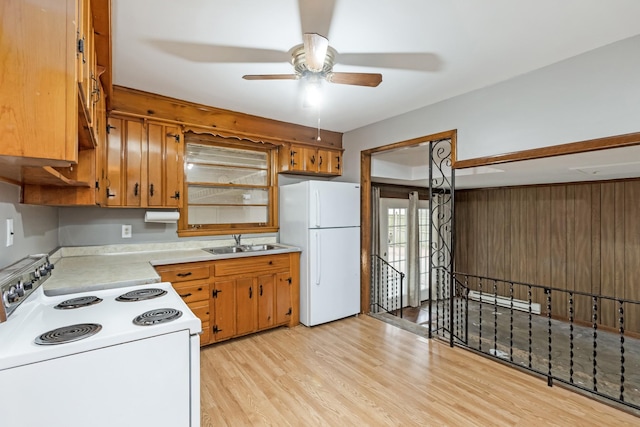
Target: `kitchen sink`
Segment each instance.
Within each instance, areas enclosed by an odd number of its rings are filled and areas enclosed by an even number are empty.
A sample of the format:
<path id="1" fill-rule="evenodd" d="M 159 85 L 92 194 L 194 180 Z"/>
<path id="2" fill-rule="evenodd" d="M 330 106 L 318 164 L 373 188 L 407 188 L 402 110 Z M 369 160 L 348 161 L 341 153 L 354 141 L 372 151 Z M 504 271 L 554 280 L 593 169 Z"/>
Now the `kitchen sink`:
<path id="1" fill-rule="evenodd" d="M 228 246 L 208 248 L 204 248 L 204 250 L 210 252 L 211 254 L 218 255 L 240 253 L 245 253 L 266 251 L 278 249 L 282 249 L 283 247 L 278 245 L 270 244 L 261 244 L 257 245 L 250 245 L 232 246 Z"/>

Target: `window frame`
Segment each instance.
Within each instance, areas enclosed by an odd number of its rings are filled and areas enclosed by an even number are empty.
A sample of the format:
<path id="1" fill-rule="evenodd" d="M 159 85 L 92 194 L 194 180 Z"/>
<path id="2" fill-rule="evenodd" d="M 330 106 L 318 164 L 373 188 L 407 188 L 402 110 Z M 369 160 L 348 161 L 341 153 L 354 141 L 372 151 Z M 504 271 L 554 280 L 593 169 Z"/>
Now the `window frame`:
<path id="1" fill-rule="evenodd" d="M 183 170 L 183 189 L 184 199 L 177 231 L 179 237 L 208 236 L 235 234 L 262 233 L 274 233 L 279 230 L 278 217 L 278 172 L 277 168 L 278 146 L 267 143 L 258 143 L 239 138 L 233 139 L 212 135 L 200 134 L 193 132 L 185 132 L 185 150 Z M 187 179 L 187 144 L 195 144 L 208 145 L 222 148 L 239 149 L 262 152 L 267 154 L 267 190 L 269 200 L 267 210 L 268 219 L 266 223 L 236 223 L 189 225 L 188 213 L 189 209 L 189 183 Z M 225 186 L 235 187 L 236 185 L 225 184 Z M 236 186 L 240 188 L 245 188 L 241 185 Z M 218 183 L 211 183 L 213 187 Z"/>

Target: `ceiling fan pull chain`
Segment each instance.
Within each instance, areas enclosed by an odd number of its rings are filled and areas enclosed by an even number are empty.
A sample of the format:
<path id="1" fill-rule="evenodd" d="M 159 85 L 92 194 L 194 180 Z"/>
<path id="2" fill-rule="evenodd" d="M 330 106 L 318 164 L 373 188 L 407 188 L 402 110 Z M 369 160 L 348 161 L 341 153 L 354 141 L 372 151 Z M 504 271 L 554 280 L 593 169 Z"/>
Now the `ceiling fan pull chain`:
<path id="1" fill-rule="evenodd" d="M 320 117 L 318 117 L 318 123 L 317 132 L 317 136 L 316 140 L 318 141 L 321 141 L 320 132 Z"/>

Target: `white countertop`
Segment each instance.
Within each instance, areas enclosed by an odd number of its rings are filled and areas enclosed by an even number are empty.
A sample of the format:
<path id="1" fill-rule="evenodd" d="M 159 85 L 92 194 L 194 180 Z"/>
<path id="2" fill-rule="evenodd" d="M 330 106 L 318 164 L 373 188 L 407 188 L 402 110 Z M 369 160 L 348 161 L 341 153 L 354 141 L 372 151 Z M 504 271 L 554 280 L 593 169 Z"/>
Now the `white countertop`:
<path id="1" fill-rule="evenodd" d="M 279 248 L 275 250 L 214 255 L 201 248 L 220 246 L 229 246 L 228 242 L 219 240 L 214 242 L 196 241 L 177 244 L 121 245 L 75 248 L 62 248 L 54 253 L 50 258 L 55 267 L 51 276 L 42 284 L 46 295 L 60 295 L 72 293 L 161 282 L 160 278 L 153 266 L 172 264 L 276 254 L 280 253 L 299 252 L 300 248 L 278 243 Z M 266 242 L 252 240 L 253 245 Z"/>

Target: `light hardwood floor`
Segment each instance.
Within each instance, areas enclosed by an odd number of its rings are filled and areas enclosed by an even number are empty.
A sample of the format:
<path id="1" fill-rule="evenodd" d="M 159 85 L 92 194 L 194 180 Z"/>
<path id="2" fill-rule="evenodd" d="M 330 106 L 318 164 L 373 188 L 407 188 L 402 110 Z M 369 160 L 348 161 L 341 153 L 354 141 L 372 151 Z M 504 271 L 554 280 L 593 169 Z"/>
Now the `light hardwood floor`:
<path id="1" fill-rule="evenodd" d="M 548 387 L 545 381 L 458 348 L 451 348 L 435 339 L 431 341 L 367 316 L 359 316 L 311 328 L 300 326 L 290 329 L 282 328 L 204 348 L 201 352 L 201 380 L 202 426 L 286 425 L 295 426 L 416 426 L 438 425 L 477 426 L 591 426 L 611 426 L 640 425 L 640 418 L 556 386 Z"/>

